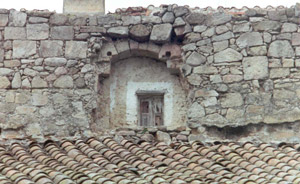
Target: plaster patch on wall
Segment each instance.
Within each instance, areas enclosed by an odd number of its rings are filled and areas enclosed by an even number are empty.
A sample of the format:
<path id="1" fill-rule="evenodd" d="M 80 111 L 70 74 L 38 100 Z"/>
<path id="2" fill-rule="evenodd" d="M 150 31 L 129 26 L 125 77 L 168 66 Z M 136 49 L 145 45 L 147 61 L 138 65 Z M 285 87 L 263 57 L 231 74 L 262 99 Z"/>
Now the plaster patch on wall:
<path id="1" fill-rule="evenodd" d="M 164 108 L 163 117 L 164 125 L 168 127 L 176 127 L 185 125 L 186 121 L 186 95 L 179 81 L 179 77 L 171 74 L 168 70 L 165 63 L 148 58 L 134 57 L 113 63 L 110 76 L 103 81 L 101 97 L 100 103 L 105 103 L 108 105 L 103 105 L 101 109 L 101 116 L 98 120 L 100 126 L 107 125 L 111 128 L 121 127 L 128 128 L 136 128 L 138 124 L 138 115 L 139 109 L 137 92 L 143 92 L 147 91 L 164 93 Z"/>
<path id="2" fill-rule="evenodd" d="M 126 119 L 128 123 L 134 125 L 138 124 L 138 98 L 136 92 L 141 90 L 144 91 L 163 91 L 164 93 L 164 106 L 163 113 L 164 125 L 167 126 L 172 126 L 173 110 L 173 94 L 174 96 L 173 89 L 173 84 L 169 82 L 128 82 L 127 86 L 126 105 Z"/>

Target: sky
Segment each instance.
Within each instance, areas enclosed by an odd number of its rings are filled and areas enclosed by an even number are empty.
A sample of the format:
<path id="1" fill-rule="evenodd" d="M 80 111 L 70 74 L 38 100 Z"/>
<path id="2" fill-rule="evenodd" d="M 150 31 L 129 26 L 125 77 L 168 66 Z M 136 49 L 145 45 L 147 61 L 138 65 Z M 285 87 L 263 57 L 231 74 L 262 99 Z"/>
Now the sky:
<path id="1" fill-rule="evenodd" d="M 268 5 L 277 6 L 282 5 L 288 7 L 296 4 L 296 2 L 300 2 L 300 0 L 241 0 L 106 0 L 106 12 L 114 12 L 118 8 L 126 8 L 132 6 L 141 6 L 146 7 L 149 5 L 153 5 L 158 6 L 162 4 L 169 4 L 188 5 L 191 7 L 199 7 L 201 8 L 209 6 L 216 8 L 219 6 L 230 7 L 235 7 L 240 8 L 244 6 L 253 7 L 257 5 L 261 7 L 267 7 Z M 55 11 L 61 14 L 63 7 L 63 0 L 0 0 L 0 8 L 10 9 L 13 8 L 17 10 L 24 8 L 28 10 L 38 9 L 40 10 L 47 9 L 51 11 Z"/>

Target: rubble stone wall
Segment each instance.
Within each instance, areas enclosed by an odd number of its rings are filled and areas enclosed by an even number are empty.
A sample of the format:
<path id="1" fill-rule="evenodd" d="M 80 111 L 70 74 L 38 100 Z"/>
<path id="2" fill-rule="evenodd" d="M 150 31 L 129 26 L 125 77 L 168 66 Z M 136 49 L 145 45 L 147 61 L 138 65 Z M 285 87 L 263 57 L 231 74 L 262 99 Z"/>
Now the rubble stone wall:
<path id="1" fill-rule="evenodd" d="M 190 139 L 215 139 L 252 137 L 264 140 L 274 139 L 291 141 L 300 140 L 298 134 L 300 115 L 300 28 L 300 5 L 288 8 L 283 7 L 262 9 L 258 8 L 252 9 L 245 8 L 240 10 L 219 8 L 218 10 L 181 7 L 171 5 L 144 9 L 134 9 L 106 15 L 69 15 L 43 11 L 30 11 L 0 10 L 0 114 L 0 121 L 1 134 L 3 138 L 35 135 L 42 136 L 59 135 L 64 136 L 80 134 L 88 135 L 102 129 L 101 121 L 97 121 L 104 106 L 109 104 L 101 102 L 101 82 L 110 75 L 111 63 L 132 57 L 147 57 L 164 62 L 169 72 L 176 75 L 182 82 L 181 87 L 187 92 L 187 117 L 184 123 Z"/>

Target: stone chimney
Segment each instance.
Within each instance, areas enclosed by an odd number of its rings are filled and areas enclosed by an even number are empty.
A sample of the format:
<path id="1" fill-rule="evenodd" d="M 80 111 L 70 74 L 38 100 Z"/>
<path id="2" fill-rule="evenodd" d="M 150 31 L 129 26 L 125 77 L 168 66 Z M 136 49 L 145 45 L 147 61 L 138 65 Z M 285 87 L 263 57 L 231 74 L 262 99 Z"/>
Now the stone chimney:
<path id="1" fill-rule="evenodd" d="M 63 9 L 63 13 L 68 13 L 73 14 L 77 13 L 88 14 L 105 14 L 105 0 L 64 0 Z"/>

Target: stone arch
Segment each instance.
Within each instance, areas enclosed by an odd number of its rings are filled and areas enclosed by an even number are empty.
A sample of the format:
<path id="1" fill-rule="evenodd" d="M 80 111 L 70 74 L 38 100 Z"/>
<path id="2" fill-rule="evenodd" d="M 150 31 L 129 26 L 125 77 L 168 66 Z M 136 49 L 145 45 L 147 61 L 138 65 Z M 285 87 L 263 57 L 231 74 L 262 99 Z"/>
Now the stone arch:
<path id="1" fill-rule="evenodd" d="M 120 60 L 126 59 L 130 57 L 148 57 L 159 61 L 166 62 L 167 66 L 171 73 L 175 74 L 175 73 L 179 74 L 182 62 L 181 53 L 181 48 L 179 45 L 170 43 L 162 45 L 158 45 L 151 42 L 140 43 L 129 39 L 122 40 L 118 40 L 114 42 L 107 42 L 102 46 L 97 58 L 96 63 L 108 63 L 110 64 Z M 98 70 L 99 74 L 103 76 L 109 75 L 109 71 L 103 72 L 105 71 Z"/>
<path id="2" fill-rule="evenodd" d="M 169 74 L 170 76 L 165 76 L 172 81 L 176 81 L 171 77 L 172 76 L 178 80 L 174 88 L 176 92 L 175 97 L 180 96 L 184 96 L 184 99 L 179 102 L 176 98 L 175 101 L 181 104 L 186 102 L 186 91 L 183 90 L 181 81 L 182 77 L 177 77 L 182 75 L 180 70 L 182 63 L 181 52 L 181 48 L 179 45 L 170 43 L 169 44 L 159 45 L 149 42 L 141 43 L 130 40 L 124 39 L 126 40 L 118 40 L 114 42 L 108 42 L 102 45 L 101 49 L 97 58 L 96 63 L 99 85 L 98 89 L 100 94 L 98 100 L 99 108 L 97 118 L 97 125 L 106 128 L 117 128 L 117 126 L 111 122 L 117 116 L 111 117 L 112 110 L 107 108 L 108 104 L 111 108 L 112 101 L 111 86 L 107 82 L 113 73 L 112 67 L 116 66 L 116 63 L 125 61 L 131 63 L 135 62 L 130 60 L 143 57 L 146 60 L 143 62 L 157 61 L 161 64 L 153 64 L 154 69 L 155 67 L 161 70 L 160 66 L 163 62 L 164 67 L 169 72 L 164 72 Z M 185 118 L 186 112 L 180 115 L 184 116 L 181 126 L 185 123 Z M 182 105 L 182 109 L 186 110 L 186 104 Z M 168 90 L 167 88 L 162 90 Z M 128 114 L 127 110 L 125 114 Z M 170 95 L 173 97 L 174 94 Z M 110 92 L 108 95 L 108 91 Z"/>

